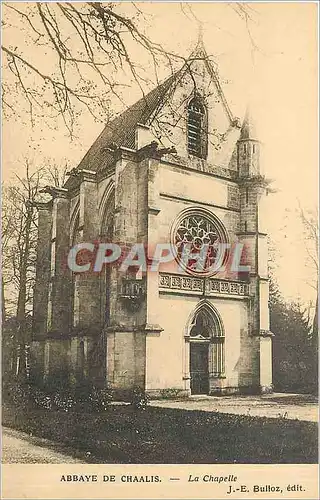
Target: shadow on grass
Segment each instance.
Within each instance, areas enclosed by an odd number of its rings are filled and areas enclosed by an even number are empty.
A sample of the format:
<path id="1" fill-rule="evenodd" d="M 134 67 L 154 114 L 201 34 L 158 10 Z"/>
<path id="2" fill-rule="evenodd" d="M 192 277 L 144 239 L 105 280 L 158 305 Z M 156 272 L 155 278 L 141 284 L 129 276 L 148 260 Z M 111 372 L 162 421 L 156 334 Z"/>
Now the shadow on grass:
<path id="1" fill-rule="evenodd" d="M 289 395 L 291 396 L 281 397 L 276 397 L 269 398 L 269 401 L 281 405 L 310 406 L 310 404 L 318 405 L 318 401 L 316 396 L 310 395 Z"/>
<path id="2" fill-rule="evenodd" d="M 6 405 L 3 410 L 3 425 L 57 442 L 55 450 L 66 452 L 89 463 L 186 463 L 318 463 L 317 423 L 281 419 L 273 419 L 176 409 L 149 407 L 143 411 L 134 410 L 131 406 L 110 406 L 104 414 L 62 412 L 37 409 L 19 411 L 12 407 Z"/>

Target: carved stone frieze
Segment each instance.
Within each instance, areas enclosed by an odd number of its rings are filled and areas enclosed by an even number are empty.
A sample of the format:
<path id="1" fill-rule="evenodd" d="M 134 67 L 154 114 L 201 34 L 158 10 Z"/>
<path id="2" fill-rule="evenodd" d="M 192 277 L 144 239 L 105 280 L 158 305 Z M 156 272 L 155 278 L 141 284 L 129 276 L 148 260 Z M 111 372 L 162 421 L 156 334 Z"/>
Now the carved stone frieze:
<path id="1" fill-rule="evenodd" d="M 184 293 L 189 292 L 197 292 L 204 293 L 207 295 L 217 295 L 243 296 L 241 297 L 249 296 L 249 284 L 245 282 L 226 280 L 221 280 L 213 278 L 207 278 L 175 275 L 166 273 L 159 273 L 159 287 L 161 291 L 168 291 L 173 292 L 175 291 Z"/>

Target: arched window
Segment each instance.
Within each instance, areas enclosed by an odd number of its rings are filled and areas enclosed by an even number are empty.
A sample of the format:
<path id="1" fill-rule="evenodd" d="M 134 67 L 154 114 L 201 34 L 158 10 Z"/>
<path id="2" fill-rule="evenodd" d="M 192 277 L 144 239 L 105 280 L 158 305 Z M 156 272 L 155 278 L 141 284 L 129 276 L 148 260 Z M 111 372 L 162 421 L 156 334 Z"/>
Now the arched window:
<path id="1" fill-rule="evenodd" d="M 188 109 L 187 132 L 188 130 L 188 152 L 193 155 L 202 158 L 207 158 L 208 137 L 207 116 L 207 112 L 205 107 L 200 98 L 196 97 L 189 102 Z"/>
<path id="2" fill-rule="evenodd" d="M 114 227 L 115 205 L 115 194 L 114 189 L 109 195 L 105 206 L 102 219 L 101 230 L 101 240 L 108 242 L 112 242 L 114 235 Z M 111 295 L 111 264 L 105 266 L 105 270 L 101 277 L 101 285 L 105 292 L 105 298 L 102 303 L 102 309 L 103 307 L 102 315 L 106 325 L 110 324 Z M 102 292 L 102 297 L 104 295 Z"/>
<path id="3" fill-rule="evenodd" d="M 80 316 L 80 307 L 79 286 L 79 282 L 80 276 L 72 272 L 72 297 L 71 318 L 72 326 L 74 327 L 78 325 Z M 80 226 L 80 221 L 79 210 L 74 221 L 72 236 L 72 247 L 78 244 L 82 241 L 82 232 Z"/>
<path id="4" fill-rule="evenodd" d="M 199 313 L 197 314 L 190 330 L 190 337 L 192 337 L 192 339 L 199 339 L 203 340 L 206 339 L 210 339 L 211 333 L 211 328 L 210 319 L 202 312 L 204 311 L 199 311 Z"/>
<path id="5" fill-rule="evenodd" d="M 114 189 L 109 195 L 104 209 L 101 226 L 101 235 L 104 240 L 111 242 L 113 238 L 114 232 L 114 224 L 115 202 L 115 194 Z"/>

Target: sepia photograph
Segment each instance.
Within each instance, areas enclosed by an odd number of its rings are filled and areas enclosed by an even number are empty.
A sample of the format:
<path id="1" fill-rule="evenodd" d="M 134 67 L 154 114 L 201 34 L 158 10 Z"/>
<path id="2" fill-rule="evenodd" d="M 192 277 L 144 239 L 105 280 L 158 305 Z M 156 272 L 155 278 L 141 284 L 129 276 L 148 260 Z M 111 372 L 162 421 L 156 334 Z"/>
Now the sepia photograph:
<path id="1" fill-rule="evenodd" d="M 285 498 L 318 499 L 318 257 L 319 233 L 318 204 L 318 2 L 164 2 L 7 1 L 2 3 L 2 223 L 1 227 L 2 403 L 2 498 L 182 498 Z"/>

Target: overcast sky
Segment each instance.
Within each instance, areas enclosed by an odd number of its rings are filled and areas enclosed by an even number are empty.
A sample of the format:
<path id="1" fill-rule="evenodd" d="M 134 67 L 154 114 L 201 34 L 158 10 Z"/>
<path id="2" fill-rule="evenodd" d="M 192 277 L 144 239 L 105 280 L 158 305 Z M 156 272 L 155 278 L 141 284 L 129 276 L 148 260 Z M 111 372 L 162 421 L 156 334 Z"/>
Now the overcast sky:
<path id="1" fill-rule="evenodd" d="M 307 283 L 312 277 L 312 272 L 305 264 L 301 225 L 294 212 L 298 199 L 306 210 L 316 208 L 318 192 L 317 77 L 317 4 L 308 2 L 251 4 L 255 11 L 250 31 L 258 50 L 254 50 L 244 24 L 231 8 L 224 3 L 203 3 L 193 2 L 192 6 L 193 12 L 202 23 L 204 41 L 208 54 L 212 54 L 218 66 L 226 96 L 234 115 L 243 118 L 246 102 L 250 100 L 259 136 L 264 145 L 264 164 L 266 177 L 273 179 L 277 193 L 269 196 L 269 233 L 277 248 L 278 258 L 277 276 L 282 290 L 287 297 L 300 298 L 305 301 L 313 297 L 313 290 Z M 3 179 L 7 180 L 16 171 L 21 169 L 21 160 L 24 155 L 31 157 L 36 165 L 40 166 L 50 158 L 59 165 L 67 160 L 72 167 L 76 165 L 103 127 L 86 115 L 79 129 L 79 138 L 72 143 L 60 124 L 57 130 L 47 128 L 42 124 L 33 129 L 29 125 L 13 119 L 3 124 Z M 138 5 L 146 15 L 145 30 L 152 39 L 162 44 L 164 48 L 187 56 L 197 41 L 198 25 L 190 11 L 183 12 L 179 3 L 153 3 L 143 2 Z M 138 90 L 132 90 L 126 98 L 128 105 L 139 97 Z M 122 3 L 121 10 L 129 15 L 132 11 L 132 5 Z M 19 33 L 19 44 L 26 34 Z M 162 77 L 166 76 L 164 69 Z"/>

